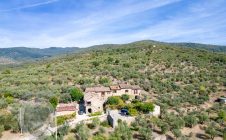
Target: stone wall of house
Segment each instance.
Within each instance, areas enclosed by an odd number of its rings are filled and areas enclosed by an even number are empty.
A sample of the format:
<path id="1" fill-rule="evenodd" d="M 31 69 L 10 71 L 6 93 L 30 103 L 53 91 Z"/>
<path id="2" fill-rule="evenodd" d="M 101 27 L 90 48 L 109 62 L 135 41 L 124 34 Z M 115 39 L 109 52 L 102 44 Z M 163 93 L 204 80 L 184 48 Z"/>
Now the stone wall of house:
<path id="1" fill-rule="evenodd" d="M 133 98 L 136 96 L 140 95 L 141 91 L 142 90 L 137 90 L 137 94 L 136 95 L 133 89 L 120 89 L 122 90 L 119 90 L 117 94 L 119 95 L 117 96 L 120 96 L 124 94 L 128 94 L 129 95 Z M 125 91 L 127 90 L 128 92 Z"/>
<path id="2" fill-rule="evenodd" d="M 157 117 L 159 116 L 161 112 L 160 111 L 160 106 L 156 105 L 154 105 L 155 107 L 154 106 L 154 111 L 149 113 L 152 114 L 150 115 Z"/>
<path id="3" fill-rule="evenodd" d="M 86 96 L 91 98 L 84 99 L 86 100 L 85 101 L 85 109 L 86 113 L 92 113 L 101 111 L 102 113 L 103 109 L 103 104 L 105 101 L 106 100 L 99 95 L 102 93 L 86 93 Z M 91 102 L 91 105 L 88 105 L 87 102 Z"/>
<path id="4" fill-rule="evenodd" d="M 74 113 L 76 113 L 76 111 L 64 111 L 60 112 L 56 112 L 56 116 L 59 116 L 70 115 Z"/>
<path id="5" fill-rule="evenodd" d="M 134 94 L 134 91 L 135 90 L 127 88 L 129 89 L 124 89 L 116 90 L 116 93 L 112 91 L 110 92 L 103 92 L 105 93 L 103 97 L 102 94 L 102 92 L 91 92 L 85 93 L 85 97 L 84 98 L 85 102 L 90 101 L 91 101 L 91 106 L 89 106 L 85 105 L 86 111 L 86 113 L 90 113 L 90 108 L 92 113 L 94 112 L 103 111 L 103 104 L 107 101 L 108 97 L 115 96 L 120 96 L 124 94 L 127 94 L 132 97 L 130 98 L 135 98 L 135 96 L 139 96 L 141 94 L 141 90 L 137 90 L 137 94 Z M 127 91 L 129 92 L 126 92 Z"/>
<path id="6" fill-rule="evenodd" d="M 130 89 L 119 89 L 121 90 L 116 90 L 116 92 L 111 91 L 110 93 L 105 93 L 105 99 L 106 101 L 108 97 L 115 96 L 120 96 L 124 94 L 127 94 L 130 95 L 133 99 L 136 95 L 137 96 L 141 94 L 141 90 L 137 90 L 137 94 L 134 94 L 134 90 Z M 125 91 L 128 90 L 128 92 Z M 99 93 L 100 95 L 102 94 L 100 93 Z"/>

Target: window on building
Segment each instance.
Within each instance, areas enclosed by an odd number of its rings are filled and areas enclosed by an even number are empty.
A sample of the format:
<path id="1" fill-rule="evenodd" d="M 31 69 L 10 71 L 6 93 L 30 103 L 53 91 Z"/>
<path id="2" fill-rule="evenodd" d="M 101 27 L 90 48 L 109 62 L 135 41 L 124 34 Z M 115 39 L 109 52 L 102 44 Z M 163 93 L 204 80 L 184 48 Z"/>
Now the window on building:
<path id="1" fill-rule="evenodd" d="M 134 94 L 138 94 L 138 91 L 136 90 L 134 90 Z"/>
<path id="2" fill-rule="evenodd" d="M 101 92 L 101 95 L 102 97 L 105 96 L 105 92 Z"/>
<path id="3" fill-rule="evenodd" d="M 87 104 L 87 106 L 91 106 L 91 101 L 88 101 Z"/>
<path id="4" fill-rule="evenodd" d="M 125 89 L 125 93 L 128 93 L 130 91 L 126 90 Z"/>
<path id="5" fill-rule="evenodd" d="M 113 90 L 113 93 L 116 93 L 116 90 Z"/>

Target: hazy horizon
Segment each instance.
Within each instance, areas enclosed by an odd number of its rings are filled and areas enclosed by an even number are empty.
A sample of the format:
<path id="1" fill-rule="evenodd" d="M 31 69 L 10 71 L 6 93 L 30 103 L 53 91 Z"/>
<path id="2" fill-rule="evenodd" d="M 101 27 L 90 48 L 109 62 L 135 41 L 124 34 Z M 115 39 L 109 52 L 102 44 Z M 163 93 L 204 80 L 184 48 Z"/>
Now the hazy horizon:
<path id="1" fill-rule="evenodd" d="M 110 44 L 115 45 L 120 45 L 132 43 L 142 41 L 155 41 L 165 43 L 193 43 L 207 45 L 211 45 L 222 46 L 226 47 L 226 45 L 214 44 L 201 43 L 197 42 L 168 42 L 153 40 L 139 40 L 135 41 L 122 43 L 112 43 L 98 44 L 94 44 L 90 46 L 81 47 L 79 46 L 52 46 L 40 47 L 36 46 L 38 47 L 21 46 L 4 47 L 1 48 L 0 46 L 0 49 L 9 48 L 33 48 L 40 49 L 55 48 L 87 48 L 100 45 L 112 45 Z"/>

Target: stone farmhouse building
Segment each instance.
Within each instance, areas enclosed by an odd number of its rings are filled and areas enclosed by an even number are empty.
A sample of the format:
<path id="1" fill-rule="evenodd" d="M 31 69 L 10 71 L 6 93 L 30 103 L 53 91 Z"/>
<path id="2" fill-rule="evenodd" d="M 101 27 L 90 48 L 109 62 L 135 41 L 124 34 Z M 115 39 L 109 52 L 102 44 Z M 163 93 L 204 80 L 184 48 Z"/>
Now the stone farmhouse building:
<path id="1" fill-rule="evenodd" d="M 99 86 L 86 88 L 84 96 L 84 104 L 86 113 L 91 113 L 101 111 L 103 111 L 103 106 L 106 101 L 107 101 L 108 97 L 113 96 L 120 96 L 124 94 L 126 94 L 130 96 L 132 98 L 136 98 L 140 96 L 142 91 L 140 87 L 136 85 L 122 84 L 116 84 L 118 85 L 113 85 L 109 87 L 107 87 Z"/>
<path id="2" fill-rule="evenodd" d="M 60 116 L 69 115 L 75 113 L 77 111 L 76 107 L 76 103 L 72 102 L 72 103 L 63 104 L 63 103 L 57 105 L 56 110 L 56 116 Z"/>

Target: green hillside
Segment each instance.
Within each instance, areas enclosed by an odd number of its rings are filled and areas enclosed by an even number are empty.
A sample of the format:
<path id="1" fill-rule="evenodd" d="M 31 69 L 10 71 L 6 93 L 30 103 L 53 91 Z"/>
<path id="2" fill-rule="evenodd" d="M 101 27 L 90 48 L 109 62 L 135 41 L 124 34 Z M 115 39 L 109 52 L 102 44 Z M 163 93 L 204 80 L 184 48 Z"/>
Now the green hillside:
<path id="1" fill-rule="evenodd" d="M 200 49 L 209 50 L 211 51 L 225 53 L 226 51 L 226 46 L 212 45 L 205 44 L 189 43 L 169 43 L 156 41 L 150 40 L 142 40 L 144 41 L 139 41 L 127 44 L 111 44 L 95 45 L 87 48 L 69 47 L 64 48 L 58 47 L 52 47 L 43 49 L 35 48 L 20 47 L 6 48 L 0 48 L 0 58 L 2 58 L 0 62 L 0 64 L 11 64 L 5 59 L 11 59 L 12 61 L 19 62 L 29 61 L 34 60 L 38 60 L 42 58 L 47 58 L 51 57 L 65 54 L 69 54 L 79 52 L 100 49 L 114 48 L 128 46 L 138 46 L 144 44 L 144 43 L 156 45 L 166 45 L 174 47 L 182 47 Z"/>
<path id="2" fill-rule="evenodd" d="M 195 43 L 171 43 L 169 44 L 183 47 L 194 48 L 203 49 L 215 52 L 220 52 L 225 53 L 226 51 L 226 46 L 216 45 L 203 44 Z"/>
<path id="3" fill-rule="evenodd" d="M 130 43 L 127 45 L 135 46 L 133 45 L 137 45 L 144 43 L 149 43 L 157 45 L 166 45 L 174 47 L 176 46 L 177 47 L 182 47 L 189 48 L 200 49 L 209 50 L 209 51 L 225 53 L 226 51 L 226 46 L 218 45 L 203 44 L 197 43 L 170 43 L 157 41 L 151 40 L 141 40 L 143 41 L 132 42 L 134 43 Z M 92 46 L 88 49 L 94 49 L 99 48 L 103 49 L 113 47 L 125 46 L 126 44 L 105 44 L 101 45 L 98 45 Z"/>
<path id="4" fill-rule="evenodd" d="M 43 58 L 50 57 L 58 55 L 71 53 L 75 52 L 79 50 L 80 49 L 75 47 L 73 48 L 64 48 L 54 47 L 42 49 L 34 48 L 19 47 L 16 47 L 12 48 L 0 48 L 0 57 L 3 57 L 12 59 L 18 61 L 25 61 L 37 59 Z"/>
<path id="5" fill-rule="evenodd" d="M 75 84 L 79 84 L 83 86 L 99 84 L 99 78 L 107 77 L 108 83 L 103 84 L 109 84 L 114 79 L 125 81 L 129 81 L 134 84 L 138 84 L 148 91 L 165 92 L 173 85 L 186 85 L 190 83 L 197 88 L 202 85 L 208 88 L 208 87 L 220 84 L 222 85 L 225 80 L 225 70 L 226 56 L 222 54 L 209 53 L 208 51 L 175 47 L 174 48 L 166 45 L 159 45 L 153 47 L 152 43 L 143 42 L 131 43 L 133 44 L 120 45 L 117 47 L 105 49 L 103 50 L 99 49 L 56 59 L 51 60 L 40 63 L 36 63 L 27 65 L 23 68 L 19 68 L 19 70 L 10 69 L 10 74 L 4 74 L 4 70 L 0 76 L 0 83 L 2 91 L 8 90 L 14 93 L 23 95 L 47 90 L 52 92 L 55 94 L 60 94 L 63 87 L 67 87 L 69 82 Z M 160 86 L 161 84 L 165 85 L 169 87 Z"/>
<path id="6" fill-rule="evenodd" d="M 160 105 L 162 114 L 159 121 L 155 122 L 159 129 L 163 126 L 168 128 L 166 131 L 177 131 L 185 126 L 189 127 L 191 118 L 196 120 L 200 115 L 208 112 L 212 114 L 208 119 L 216 123 L 216 130 L 219 136 L 223 137 L 223 129 L 226 127 L 223 118 L 216 115 L 223 112 L 226 108 L 218 104 L 213 103 L 214 99 L 225 94 L 226 86 L 226 55 L 224 54 L 210 52 L 205 50 L 174 46 L 146 41 L 142 41 L 128 44 L 110 46 L 103 49 L 99 46 L 83 52 L 44 61 L 26 64 L 16 68 L 10 68 L 0 71 L 0 93 L 2 97 L 7 95 L 11 100 L 7 102 L 8 99 L 2 98 L 0 102 L 3 108 L 7 106 L 17 106 L 18 100 L 40 99 L 48 99 L 54 96 L 58 98 L 60 102 L 66 102 L 71 100 L 68 97 L 70 88 L 77 86 L 84 90 L 86 86 L 99 85 L 110 85 L 116 82 L 127 82 L 141 86 L 148 93 L 147 98 L 156 104 Z M 184 110 L 195 107 L 199 110 L 187 114 Z M 212 105 L 209 107 L 205 107 L 206 102 Z M 204 123 L 195 121 L 197 123 Z"/>

